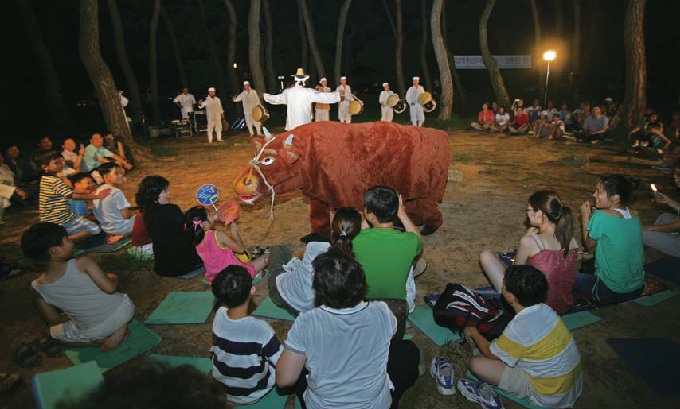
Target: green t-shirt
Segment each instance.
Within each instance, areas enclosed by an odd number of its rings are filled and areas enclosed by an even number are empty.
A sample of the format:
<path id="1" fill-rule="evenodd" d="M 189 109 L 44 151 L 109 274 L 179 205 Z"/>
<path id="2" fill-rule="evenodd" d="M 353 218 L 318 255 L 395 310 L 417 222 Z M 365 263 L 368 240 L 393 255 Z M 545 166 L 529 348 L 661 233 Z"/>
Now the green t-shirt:
<path id="1" fill-rule="evenodd" d="M 644 261 L 642 237 L 642 226 L 638 216 L 627 219 L 620 218 L 597 210 L 592 216 L 586 228 L 589 232 L 589 237 L 597 241 L 595 253 L 595 274 L 610 290 L 620 293 L 627 293 L 638 289 L 644 285 L 644 272 L 643 267 Z"/>
<path id="2" fill-rule="evenodd" d="M 400 299 L 406 299 L 405 286 L 409 271 L 415 257 L 420 253 L 422 246 L 419 236 L 410 232 L 402 232 L 390 229 L 370 228 L 363 231 L 352 240 L 353 247 L 356 258 L 364 269 L 368 286 L 367 299 L 385 298 Z"/>

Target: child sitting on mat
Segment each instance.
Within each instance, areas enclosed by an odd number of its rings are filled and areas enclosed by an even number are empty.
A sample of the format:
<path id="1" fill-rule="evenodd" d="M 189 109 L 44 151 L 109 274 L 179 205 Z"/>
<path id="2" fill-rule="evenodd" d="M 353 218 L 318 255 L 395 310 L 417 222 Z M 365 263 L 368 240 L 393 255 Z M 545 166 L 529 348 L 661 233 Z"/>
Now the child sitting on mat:
<path id="1" fill-rule="evenodd" d="M 546 304 L 552 308 L 561 315 L 567 312 L 573 305 L 572 291 L 578 270 L 578 245 L 572 236 L 573 224 L 571 209 L 563 204 L 555 192 L 549 191 L 537 191 L 529 197 L 526 214 L 530 225 L 525 235 L 521 238 L 519 247 L 514 260 L 514 265 L 530 265 L 540 270 L 546 276 L 549 286 Z M 503 279 L 505 272 L 505 264 L 499 260 L 498 255 L 486 249 L 480 256 L 480 264 L 489 281 L 496 291 L 500 292 L 503 284 Z"/>
<path id="2" fill-rule="evenodd" d="M 250 263 L 242 263 L 234 253 L 244 253 L 245 249 L 239 235 L 236 221 L 229 222 L 229 235 L 221 230 L 214 230 L 214 224 L 217 220 L 217 215 L 209 216 L 207 210 L 201 206 L 195 206 L 185 212 L 185 228 L 205 266 L 205 277 L 210 283 L 222 270 L 231 265 L 243 266 L 253 278 L 267 266 L 270 254 L 266 253 L 256 258 Z"/>
<path id="3" fill-rule="evenodd" d="M 641 295 L 645 286 L 643 265 L 644 261 L 641 221 L 636 211 L 629 209 L 628 204 L 632 201 L 633 182 L 622 175 L 602 175 L 594 193 L 595 207 L 588 201 L 581 206 L 581 225 L 583 238 L 582 242 L 590 252 L 595 252 L 595 274 L 578 273 L 574 289 L 576 296 L 602 304 L 615 304 L 635 299 Z"/>
<path id="4" fill-rule="evenodd" d="M 264 396 L 274 387 L 276 379 L 275 369 L 282 351 L 282 347 L 271 326 L 265 321 L 250 316 L 249 309 L 252 298 L 256 292 L 256 287 L 252 285 L 252 277 L 246 269 L 239 265 L 230 265 L 214 277 L 212 284 L 212 291 L 218 302 L 222 304 L 216 312 L 212 327 L 213 335 L 213 345 L 210 349 L 213 363 L 212 374 L 215 380 L 223 384 L 228 399 L 231 403 L 240 405 L 254 403 Z"/>
<path id="5" fill-rule="evenodd" d="M 482 381 L 459 379 L 458 389 L 467 399 L 481 404 L 485 407 L 501 407 L 498 395 L 486 383 L 514 394 L 521 399 L 527 398 L 536 405 L 547 408 L 570 408 L 582 393 L 583 383 L 581 358 L 573 336 L 555 312 L 544 303 L 547 297 L 548 283 L 544 275 L 534 267 L 524 265 L 509 267 L 505 274 L 502 291 L 504 297 L 516 314 L 499 338 L 490 343 L 481 335 L 476 327 L 465 327 L 464 334 L 468 342 L 474 343 L 483 356 L 472 357 L 469 363 L 470 371 Z M 497 406 L 492 405 L 493 401 L 497 402 Z"/>
<path id="6" fill-rule="evenodd" d="M 105 182 L 95 191 L 97 193 L 105 189 L 110 189 L 110 193 L 106 198 L 93 200 L 93 212 L 100 224 L 101 229 L 108 235 L 107 240 L 109 244 L 118 242 L 122 239 L 131 236 L 135 218 L 135 212 L 130 209 L 131 205 L 126 198 L 124 192 L 118 188 L 124 183 L 123 176 L 121 169 L 116 163 L 104 163 L 99 168 L 99 172 Z"/>
<path id="7" fill-rule="evenodd" d="M 135 309 L 127 294 L 116 292 L 119 281 L 117 275 L 103 272 L 94 260 L 86 256 L 72 258 L 73 243 L 67 235 L 65 228 L 54 223 L 42 222 L 33 225 L 23 234 L 21 243 L 24 254 L 31 259 L 45 264 L 45 271 L 30 284 L 35 292 L 38 310 L 47 323 L 52 325 L 50 329 L 51 336 L 66 343 L 99 343 L 103 351 L 113 350 L 125 337 L 128 329 L 127 324 L 133 317 Z M 68 321 L 64 322 L 59 310 L 63 311 L 68 317 Z"/>
<path id="8" fill-rule="evenodd" d="M 78 172 L 69 177 L 72 184 L 74 193 L 81 194 L 87 194 L 85 195 L 93 194 L 95 190 L 94 181 L 91 175 L 85 172 Z M 69 202 L 71 209 L 76 215 L 81 216 L 93 221 L 94 217 L 90 212 L 87 200 L 81 200 L 69 199 Z"/>

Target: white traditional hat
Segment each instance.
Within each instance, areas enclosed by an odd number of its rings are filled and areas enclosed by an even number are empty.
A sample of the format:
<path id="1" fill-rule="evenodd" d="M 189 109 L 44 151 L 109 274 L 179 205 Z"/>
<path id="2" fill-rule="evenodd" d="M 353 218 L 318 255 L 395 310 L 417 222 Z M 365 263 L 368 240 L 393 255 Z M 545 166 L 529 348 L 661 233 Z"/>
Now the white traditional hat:
<path id="1" fill-rule="evenodd" d="M 608 97 L 603 100 L 606 102 L 611 102 L 614 100 L 610 97 Z"/>
<path id="2" fill-rule="evenodd" d="M 347 79 L 346 76 L 342 76 L 341 75 L 340 80 L 346 80 Z"/>
<path id="3" fill-rule="evenodd" d="M 382 85 L 383 87 L 388 86 L 389 86 L 389 83 L 387 82 L 386 82 L 382 83 Z"/>
<path id="4" fill-rule="evenodd" d="M 250 85 L 249 81 L 245 81 L 244 80 L 243 85 Z"/>
<path id="5" fill-rule="evenodd" d="M 319 81 L 319 84 L 325 81 L 326 81 L 328 80 L 324 77 L 325 78 L 321 78 Z"/>
<path id="6" fill-rule="evenodd" d="M 414 81 L 418 80 L 419 82 L 420 78 L 417 76 L 415 76 L 411 79 Z"/>
<path id="7" fill-rule="evenodd" d="M 303 85 L 305 81 L 309 80 L 309 75 L 305 75 L 303 68 L 298 68 L 295 75 L 292 76 L 296 78 L 295 79 L 296 85 Z"/>
<path id="8" fill-rule="evenodd" d="M 213 87 L 209 87 L 208 92 L 216 92 L 216 89 Z"/>

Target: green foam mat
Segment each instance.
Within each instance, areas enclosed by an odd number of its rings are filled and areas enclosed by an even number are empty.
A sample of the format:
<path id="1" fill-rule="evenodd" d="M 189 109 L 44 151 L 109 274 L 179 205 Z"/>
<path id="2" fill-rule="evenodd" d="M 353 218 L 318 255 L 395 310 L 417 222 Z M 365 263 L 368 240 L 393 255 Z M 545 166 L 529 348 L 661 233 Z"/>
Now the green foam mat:
<path id="1" fill-rule="evenodd" d="M 125 247 L 131 243 L 131 238 L 125 238 L 111 244 L 107 243 L 97 246 L 89 248 L 84 249 L 84 253 L 111 253 L 117 251 L 122 248 Z"/>
<path id="2" fill-rule="evenodd" d="M 202 291 L 200 292 L 170 292 L 166 297 L 144 322 L 147 324 L 198 324 L 205 323 L 215 303 L 215 299 L 211 291 Z"/>
<path id="3" fill-rule="evenodd" d="M 268 296 L 261 302 L 255 310 L 252 315 L 260 317 L 283 320 L 294 322 L 295 317 L 285 310 L 275 305 L 271 298 Z"/>
<path id="4" fill-rule="evenodd" d="M 640 297 L 633 301 L 635 303 L 646 307 L 653 306 L 676 296 L 677 292 L 674 290 L 667 290 L 647 296 Z"/>
<path id="5" fill-rule="evenodd" d="M 263 409 L 283 409 L 286 405 L 289 395 L 283 395 L 279 394 L 278 390 L 275 386 L 271 391 L 255 403 L 251 404 L 234 406 L 234 408 Z"/>
<path id="6" fill-rule="evenodd" d="M 563 322 L 570 331 L 577 329 L 599 322 L 601 318 L 593 314 L 589 311 L 581 311 L 563 315 L 561 318 Z"/>
<path id="7" fill-rule="evenodd" d="M 117 346 L 114 350 L 106 352 L 101 351 L 99 347 L 90 346 L 86 347 L 72 347 L 65 350 L 65 354 L 74 365 L 78 365 L 85 362 L 96 361 L 97 365 L 105 372 L 122 364 L 140 355 L 158 344 L 162 341 L 161 337 L 146 327 L 137 320 L 133 320 L 129 325 L 128 329 L 130 333 L 128 337 Z"/>
<path id="8" fill-rule="evenodd" d="M 208 358 L 192 357 L 176 356 L 156 354 L 150 354 L 145 360 L 145 362 L 159 362 L 165 364 L 172 369 L 180 366 L 189 365 L 195 368 L 204 375 L 208 375 L 211 371 L 212 367 L 212 361 Z"/>
<path id="9" fill-rule="evenodd" d="M 77 400 L 82 398 L 101 384 L 104 380 L 101 369 L 98 367 L 96 362 L 92 361 L 79 365 L 63 369 L 40 373 L 33 376 L 32 381 L 32 388 L 36 406 L 40 409 L 53 409 L 62 400 Z"/>
<path id="10" fill-rule="evenodd" d="M 505 391 L 501 389 L 490 385 L 492 388 L 502 396 L 528 409 L 545 409 L 532 403 L 531 403 L 529 399 L 520 399 L 515 395 L 511 393 Z M 466 375 L 469 379 L 478 380 L 468 369 Z"/>
<path id="11" fill-rule="evenodd" d="M 422 332 L 438 346 L 442 346 L 451 341 L 455 342 L 461 339 L 459 335 L 453 333 L 450 329 L 439 326 L 434 320 L 431 308 L 427 305 L 416 306 L 413 312 L 409 315 L 408 319 Z"/>
<path id="12" fill-rule="evenodd" d="M 187 273 L 186 274 L 174 277 L 175 278 L 177 278 L 187 280 L 191 279 L 205 272 L 205 267 L 201 267 L 197 269 Z"/>

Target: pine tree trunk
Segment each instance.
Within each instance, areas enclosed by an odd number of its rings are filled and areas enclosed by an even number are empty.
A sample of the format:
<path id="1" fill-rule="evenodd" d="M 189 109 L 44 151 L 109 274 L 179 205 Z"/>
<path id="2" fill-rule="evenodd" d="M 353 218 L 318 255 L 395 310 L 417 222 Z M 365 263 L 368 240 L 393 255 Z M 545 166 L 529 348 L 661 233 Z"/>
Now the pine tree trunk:
<path id="1" fill-rule="evenodd" d="M 447 50 L 444 45 L 444 41 L 442 35 L 441 27 L 443 0 L 434 0 L 432 10 L 430 22 L 432 35 L 432 42 L 440 74 L 441 90 L 441 101 L 439 101 L 439 114 L 438 119 L 443 120 L 449 120 L 452 112 L 453 98 L 453 85 Z"/>
<path id="2" fill-rule="evenodd" d="M 214 37 L 210 30 L 211 26 L 208 24 L 203 4 L 203 0 L 197 0 L 197 4 L 198 4 L 204 31 L 206 36 L 206 42 L 211 61 L 217 71 L 216 85 L 218 94 L 227 95 L 226 92 L 227 88 L 225 79 L 223 74 L 224 72 L 220 58 L 220 52 L 219 48 L 215 42 Z"/>
<path id="3" fill-rule="evenodd" d="M 447 12 L 446 3 L 444 3 L 442 10 L 442 36 L 444 40 L 444 45 L 448 56 L 453 78 L 454 96 L 454 100 L 457 101 L 459 106 L 467 106 L 466 90 L 462 84 L 458 71 L 456 67 L 454 54 L 451 47 L 450 48 L 448 40 L 449 34 L 448 36 Z"/>
<path id="4" fill-rule="evenodd" d="M 643 118 L 643 111 L 646 104 L 647 80 L 647 74 L 644 37 L 644 11 L 647 0 L 629 0 L 626 14 L 624 22 L 624 46 L 626 61 L 626 89 L 624 101 L 624 109 L 626 120 L 627 129 L 630 130 L 638 126 Z"/>
<path id="5" fill-rule="evenodd" d="M 541 32 L 539 12 L 537 7 L 536 0 L 530 0 L 534 32 L 534 63 L 536 67 L 538 88 L 540 95 L 544 95 L 545 89 L 543 70 L 541 43 Z"/>
<path id="6" fill-rule="evenodd" d="M 128 58 L 122 25 L 116 0 L 108 0 L 108 6 L 114 34 L 114 43 L 116 50 L 117 57 L 127 83 L 131 115 L 132 121 L 136 123 L 141 123 L 143 115 L 143 111 L 140 92 L 137 80 Z"/>
<path id="7" fill-rule="evenodd" d="M 406 91 L 406 84 L 403 69 L 403 50 L 404 46 L 403 29 L 403 21 L 402 4 L 401 0 L 395 0 L 396 14 L 396 34 L 395 65 L 397 84 L 397 88 L 400 95 L 405 95 Z"/>
<path id="8" fill-rule="evenodd" d="M 228 50 L 227 57 L 228 67 L 227 65 L 229 81 L 231 86 L 230 95 L 234 95 L 237 94 L 240 88 L 237 70 L 234 66 L 236 56 L 237 32 L 238 23 L 236 10 L 231 0 L 224 0 L 229 16 L 228 39 Z"/>
<path id="9" fill-rule="evenodd" d="M 58 75 L 54 67 L 53 60 L 43 40 L 37 20 L 33 10 L 32 3 L 28 0 L 15 0 L 19 7 L 26 30 L 25 34 L 28 38 L 38 63 L 43 81 L 46 100 L 51 118 L 51 122 L 60 128 L 72 131 L 74 122 L 63 101 L 61 88 Z"/>
<path id="10" fill-rule="evenodd" d="M 309 15 L 308 6 L 306 0 L 298 0 L 298 5 L 301 10 L 303 19 L 306 29 L 308 40 L 309 48 L 311 52 L 314 64 L 316 70 L 316 74 L 320 77 L 325 77 L 325 72 L 322 61 L 316 42 L 315 36 L 314 27 L 311 20 Z"/>
<path id="11" fill-rule="evenodd" d="M 385 9 L 386 15 L 387 15 L 389 24 L 392 31 L 395 39 L 397 38 L 396 29 L 393 18 L 392 17 L 390 9 L 387 3 L 387 0 L 382 0 L 383 5 Z"/>
<path id="12" fill-rule="evenodd" d="M 161 17 L 168 32 L 172 49 L 181 86 L 184 87 L 190 87 L 188 82 L 183 64 L 181 53 L 179 47 L 172 22 L 170 18 L 164 8 L 161 8 Z"/>
<path id="13" fill-rule="evenodd" d="M 351 0 L 344 0 L 338 19 L 338 26 L 336 38 L 336 46 L 334 62 L 334 74 L 335 78 L 340 78 L 341 74 L 341 71 L 344 35 L 347 18 L 351 3 Z"/>
<path id="14" fill-rule="evenodd" d="M 427 62 L 427 51 L 429 35 L 428 26 L 429 28 L 428 19 L 429 5 L 427 0 L 421 0 L 421 30 L 420 59 L 423 78 L 423 86 L 427 89 L 433 89 L 433 85 L 431 79 L 429 71 L 429 66 Z M 443 36 L 445 39 L 445 31 L 443 28 Z M 445 18 L 444 13 L 442 13 L 444 19 Z M 445 45 L 446 48 L 446 41 L 444 41 Z"/>
<path id="15" fill-rule="evenodd" d="M 261 0 L 250 0 L 250 9 L 248 22 L 249 56 L 249 65 L 255 90 L 265 90 L 265 83 L 260 56 L 261 56 L 261 37 L 260 30 Z"/>
<path id="16" fill-rule="evenodd" d="M 488 45 L 488 32 L 487 30 L 488 20 L 492 12 L 495 5 L 495 0 L 487 0 L 487 2 L 483 12 L 480 18 L 479 29 L 480 47 L 483 61 L 486 66 L 489 73 L 491 82 L 497 103 L 506 107 L 510 106 L 509 96 L 504 85 L 503 79 L 498 66 L 497 62 L 489 50 Z"/>
<path id="17" fill-rule="evenodd" d="M 140 152 L 139 147 L 133 139 L 121 106 L 120 98 L 116 85 L 109 69 L 101 55 L 100 48 L 100 42 L 98 12 L 98 0 L 80 0 L 80 17 L 79 52 L 82 63 L 85 67 L 94 89 L 108 129 L 116 135 L 121 137 L 135 154 Z"/>
<path id="18" fill-rule="evenodd" d="M 158 86 L 157 52 L 157 34 L 161 3 L 161 0 L 154 0 L 153 10 L 149 28 L 149 69 L 150 89 L 151 93 L 150 97 L 151 119 L 151 123 L 155 124 L 159 124 L 161 120 L 159 105 Z"/>
<path id="19" fill-rule="evenodd" d="M 265 63 L 267 74 L 267 91 L 271 93 L 276 93 L 276 76 L 273 61 L 273 30 L 272 19 L 269 4 L 269 0 L 262 0 L 262 6 L 265 25 Z"/>

